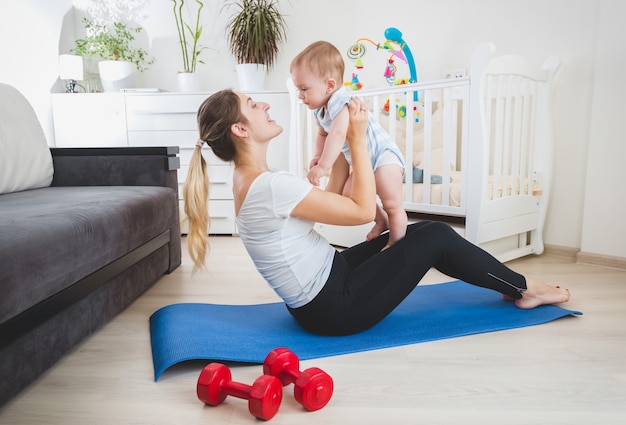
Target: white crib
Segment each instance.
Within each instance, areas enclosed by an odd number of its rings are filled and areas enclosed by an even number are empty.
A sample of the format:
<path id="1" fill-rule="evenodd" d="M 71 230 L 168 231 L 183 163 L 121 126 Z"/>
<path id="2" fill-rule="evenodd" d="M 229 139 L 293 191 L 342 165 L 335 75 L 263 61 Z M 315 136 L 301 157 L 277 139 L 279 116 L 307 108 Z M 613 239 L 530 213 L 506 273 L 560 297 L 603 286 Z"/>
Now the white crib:
<path id="1" fill-rule="evenodd" d="M 542 233 L 550 192 L 553 144 L 551 104 L 551 84 L 560 62 L 555 58 L 546 59 L 542 68 L 533 67 L 524 57 L 510 55 L 494 57 L 494 45 L 485 42 L 477 48 L 473 56 L 468 77 L 440 80 L 354 92 L 366 101 L 370 109 L 397 142 L 405 154 L 407 176 L 404 193 L 404 206 L 411 221 L 426 219 L 447 221 L 471 242 L 481 246 L 503 262 L 533 253 L 543 253 Z M 288 83 L 291 96 L 291 118 L 290 135 L 292 172 L 305 177 L 317 127 L 312 113 L 298 100 L 295 88 Z M 320 225 L 316 227 L 332 244 L 347 246 L 363 241 L 372 224 L 350 227 Z M 412 182 L 414 168 L 423 171 L 423 182 Z M 442 182 L 431 183 L 431 176 Z"/>

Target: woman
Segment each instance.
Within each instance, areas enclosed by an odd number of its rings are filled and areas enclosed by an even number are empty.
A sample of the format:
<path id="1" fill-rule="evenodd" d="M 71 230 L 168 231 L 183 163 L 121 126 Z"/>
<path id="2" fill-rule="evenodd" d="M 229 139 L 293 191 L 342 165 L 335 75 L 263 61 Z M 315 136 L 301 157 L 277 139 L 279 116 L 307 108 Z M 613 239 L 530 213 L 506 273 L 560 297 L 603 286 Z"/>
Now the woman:
<path id="1" fill-rule="evenodd" d="M 269 105 L 227 89 L 212 95 L 199 107 L 198 118 L 200 138 L 194 152 L 184 188 L 185 208 L 189 221 L 188 243 L 191 257 L 196 267 L 203 266 L 207 248 L 208 214 L 207 210 L 208 188 L 206 164 L 200 153 L 205 142 L 220 159 L 234 162 L 233 188 L 237 227 L 241 238 L 256 267 L 268 283 L 285 302 L 289 311 L 302 327 L 313 333 L 328 335 L 348 335 L 366 330 L 387 316 L 415 287 L 431 266 L 454 278 L 500 292 L 522 309 L 568 301 L 570 292 L 523 276 L 509 269 L 485 251 L 465 240 L 446 224 L 435 222 L 420 222 L 407 227 L 406 236 L 385 250 L 387 234 L 339 252 L 313 230 L 314 222 L 341 225 L 356 225 L 372 222 L 376 207 L 374 176 L 365 141 L 367 111 L 360 99 L 354 98 L 349 103 L 350 122 L 347 137 L 352 156 L 353 187 L 349 197 L 322 190 L 284 171 L 271 172 L 266 161 L 267 147 L 283 129 L 269 117 Z M 345 171 L 347 164 L 341 155 L 332 169 Z"/>

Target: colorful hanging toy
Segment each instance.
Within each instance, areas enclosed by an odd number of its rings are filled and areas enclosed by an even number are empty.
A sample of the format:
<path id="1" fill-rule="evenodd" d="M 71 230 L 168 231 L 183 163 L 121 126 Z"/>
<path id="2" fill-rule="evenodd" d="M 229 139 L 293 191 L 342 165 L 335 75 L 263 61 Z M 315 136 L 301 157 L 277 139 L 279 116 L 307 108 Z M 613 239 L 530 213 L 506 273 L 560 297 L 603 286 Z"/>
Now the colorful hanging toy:
<path id="1" fill-rule="evenodd" d="M 359 90 L 363 87 L 358 78 L 358 76 L 355 72 L 354 74 L 353 72 L 351 82 L 346 84 L 350 86 L 352 90 Z"/>
<path id="2" fill-rule="evenodd" d="M 366 45 L 362 42 L 368 42 L 375 46 L 377 50 L 387 50 L 392 54 L 389 58 L 384 72 L 384 76 L 390 85 L 394 84 L 397 68 L 394 62 L 394 57 L 403 61 L 408 65 L 410 74 L 409 83 L 416 83 L 418 79 L 413 56 L 409 47 L 406 42 L 402 39 L 402 33 L 396 28 L 390 27 L 385 30 L 384 34 L 386 38 L 385 42 L 381 44 L 373 41 L 367 38 L 361 38 L 357 39 L 355 44 L 350 47 L 347 52 L 347 57 L 355 62 L 355 69 L 363 69 L 363 58 L 367 52 Z M 351 85 L 354 81 L 358 81 L 358 75 L 354 72 Z"/>
<path id="3" fill-rule="evenodd" d="M 395 106 L 397 118 L 406 118 L 407 114 L 407 106 L 400 104 L 401 100 L 396 98 Z M 419 102 L 414 102 L 412 109 L 414 111 L 415 121 L 416 123 L 420 121 L 421 111 L 423 108 L 423 103 Z M 384 114 L 388 115 L 390 111 L 390 100 L 388 97 L 382 109 Z M 396 79 L 392 85 L 396 85 L 409 84 L 409 80 L 405 78 L 401 79 Z M 416 98 L 416 96 L 413 97 Z"/>
<path id="4" fill-rule="evenodd" d="M 350 47 L 347 52 L 347 57 L 354 61 L 356 70 L 363 69 L 363 58 L 367 52 L 366 45 L 362 42 L 368 42 L 375 46 L 377 50 L 387 50 L 392 54 L 388 59 L 383 75 L 389 85 L 417 83 L 418 79 L 413 56 L 407 44 L 402 38 L 402 33 L 396 28 L 390 27 L 385 30 L 384 34 L 386 38 L 385 42 L 381 44 L 373 41 L 367 38 L 361 38 L 357 39 L 355 44 Z M 394 58 L 399 59 L 407 64 L 409 68 L 410 79 L 403 78 L 397 79 L 397 66 L 395 65 Z M 345 83 L 353 90 L 360 90 L 363 86 L 359 80 L 357 72 L 353 72 L 351 82 Z M 406 118 L 406 106 L 401 105 L 396 107 L 398 116 L 402 118 Z M 419 112 L 417 106 L 414 107 L 417 123 L 419 120 Z M 387 100 L 384 108 L 385 112 L 389 113 L 389 100 Z M 414 91 L 414 101 L 418 102 L 418 92 Z"/>

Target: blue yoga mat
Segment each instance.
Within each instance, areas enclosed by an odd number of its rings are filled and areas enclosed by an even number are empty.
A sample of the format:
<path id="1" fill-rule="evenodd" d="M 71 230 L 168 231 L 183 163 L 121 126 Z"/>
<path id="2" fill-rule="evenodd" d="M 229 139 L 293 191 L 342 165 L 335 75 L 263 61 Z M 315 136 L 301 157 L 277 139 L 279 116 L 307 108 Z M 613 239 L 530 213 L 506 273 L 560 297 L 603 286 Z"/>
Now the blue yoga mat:
<path id="1" fill-rule="evenodd" d="M 386 319 L 367 331 L 352 336 L 328 337 L 310 334 L 301 328 L 288 312 L 283 302 L 253 305 L 230 305 L 187 303 L 170 305 L 159 309 L 150 317 L 151 342 L 156 382 L 166 369 L 180 362 L 191 360 L 206 360 L 262 363 L 269 352 L 276 347 L 287 347 L 303 360 L 391 347 L 494 331 L 517 328 L 545 323 L 569 315 L 579 315 L 583 313 L 549 305 L 529 310 L 518 309 L 512 302 L 503 301 L 500 294 L 459 281 L 448 283 L 418 286 Z"/>

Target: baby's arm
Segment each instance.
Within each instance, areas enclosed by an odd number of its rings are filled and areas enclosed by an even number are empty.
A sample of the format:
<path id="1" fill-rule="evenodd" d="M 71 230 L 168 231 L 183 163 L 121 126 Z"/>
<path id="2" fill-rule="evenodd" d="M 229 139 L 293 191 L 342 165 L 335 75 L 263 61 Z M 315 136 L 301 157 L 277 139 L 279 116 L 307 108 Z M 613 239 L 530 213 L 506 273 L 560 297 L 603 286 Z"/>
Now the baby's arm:
<path id="1" fill-rule="evenodd" d="M 328 134 L 324 131 L 322 127 L 319 127 L 315 142 L 315 149 L 314 154 L 309 164 L 309 170 L 318 164 L 318 163 L 323 151 L 326 138 Z"/>
<path id="2" fill-rule="evenodd" d="M 342 147 L 345 142 L 349 119 L 349 115 L 347 106 L 345 106 L 332 121 L 330 130 L 325 139 L 323 146 L 323 150 L 316 164 L 312 166 L 307 176 L 308 180 L 313 184 L 317 186 L 321 177 L 325 175 L 329 172 L 340 153 Z M 317 140 L 316 142 L 316 153 L 317 151 Z"/>

